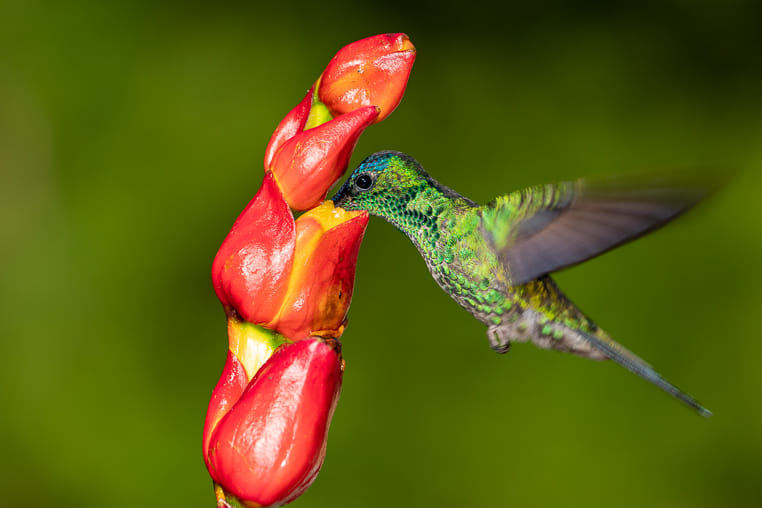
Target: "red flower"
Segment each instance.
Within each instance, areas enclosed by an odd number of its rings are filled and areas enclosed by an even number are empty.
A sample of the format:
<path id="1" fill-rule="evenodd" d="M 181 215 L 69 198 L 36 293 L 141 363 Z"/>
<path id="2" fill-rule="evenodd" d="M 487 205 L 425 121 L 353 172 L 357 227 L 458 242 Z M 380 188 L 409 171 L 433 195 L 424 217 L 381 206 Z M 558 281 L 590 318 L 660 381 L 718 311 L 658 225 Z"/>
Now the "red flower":
<path id="1" fill-rule="evenodd" d="M 379 35 L 360 40 L 346 46 L 335 55 L 325 70 L 319 82 L 317 93 L 320 100 L 326 105 L 333 115 L 340 115 L 364 106 L 377 105 L 382 110 L 375 122 L 383 120 L 397 107 L 404 93 L 416 54 L 415 48 L 405 33 Z"/>
<path id="2" fill-rule="evenodd" d="M 349 212 L 321 200 L 346 169 L 353 150 L 363 129 L 389 115 L 401 100 L 415 56 L 415 49 L 403 33 L 370 37 L 342 48 L 304 98 L 280 123 L 267 146 L 264 163 L 265 175 L 259 191 L 236 220 L 215 257 L 212 269 L 213 286 L 227 313 L 229 346 L 225 367 L 212 396 L 207 413 L 203 438 L 204 461 L 215 483 L 218 506 L 228 506 L 228 496 L 251 508 L 282 505 L 294 500 L 312 484 L 323 462 L 328 428 L 340 391 L 343 368 L 338 337 L 342 334 L 353 290 L 357 254 L 369 219 L 366 212 Z M 290 209 L 309 210 L 295 220 Z"/>
<path id="3" fill-rule="evenodd" d="M 339 337 L 351 299 L 358 251 L 368 220 L 366 212 L 347 212 L 327 202 L 305 214 L 295 221 L 270 174 L 266 174 L 261 189 L 237 219 L 215 258 L 212 270 L 213 283 L 219 299 L 230 314 L 236 313 L 249 323 L 259 324 L 283 334 L 291 340 L 299 340 L 315 334 Z"/>
<path id="4" fill-rule="evenodd" d="M 223 242 L 213 262 L 212 273 L 213 284 L 218 297 L 226 308 L 235 310 L 249 322 L 258 323 L 269 321 L 277 313 L 288 286 L 288 278 L 293 262 L 295 236 L 295 225 L 293 217 L 270 174 L 266 174 L 260 189 L 236 220 L 230 232 Z"/>
<path id="5" fill-rule="evenodd" d="M 249 381 L 270 357 L 277 348 L 288 341 L 282 336 L 274 332 L 241 320 L 235 313 L 228 317 L 228 327 L 229 347 L 226 363 L 222 374 L 214 391 L 208 408 L 203 438 L 203 446 L 205 459 L 212 431 L 220 420 L 238 400 L 246 387 Z"/>
<path id="6" fill-rule="evenodd" d="M 234 354 L 229 353 L 225 370 L 211 401 L 223 401 L 226 410 L 221 418 L 208 418 L 205 430 L 204 454 L 210 474 L 226 493 L 234 496 L 247 507 L 279 506 L 295 499 L 305 491 L 316 478 L 324 459 L 328 429 L 340 392 L 343 368 L 339 341 L 312 337 L 296 343 L 283 345 L 269 358 L 248 383 L 244 382 L 245 370 Z M 230 395 L 240 391 L 240 396 L 233 404 Z"/>
<path id="7" fill-rule="evenodd" d="M 306 211 L 324 199 L 328 190 L 342 175 L 346 169 L 353 150 L 361 133 L 372 123 L 381 121 L 395 109 L 402 98 L 415 57 L 415 49 L 405 34 L 384 34 L 367 38 L 348 45 L 338 52 L 316 83 L 302 100 L 278 125 L 266 149 L 264 163 L 265 171 L 271 171 L 291 208 Z"/>
<path id="8" fill-rule="evenodd" d="M 270 165 L 265 167 L 272 171 L 291 208 L 298 210 L 306 210 L 318 204 L 325 199 L 328 189 L 340 179 L 346 169 L 355 146 L 360 135 L 378 116 L 380 110 L 375 106 L 367 106 L 337 117 L 323 124 L 299 133 L 285 141 L 275 153 Z M 280 138 L 281 133 L 276 131 L 274 137 Z"/>

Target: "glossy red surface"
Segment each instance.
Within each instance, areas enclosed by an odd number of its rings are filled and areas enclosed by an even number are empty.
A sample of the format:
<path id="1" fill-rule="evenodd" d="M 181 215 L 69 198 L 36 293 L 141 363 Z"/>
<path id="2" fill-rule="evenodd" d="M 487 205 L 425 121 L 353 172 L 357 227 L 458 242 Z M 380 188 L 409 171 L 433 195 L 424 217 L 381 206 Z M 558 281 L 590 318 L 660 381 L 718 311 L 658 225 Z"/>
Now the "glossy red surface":
<path id="1" fill-rule="evenodd" d="M 208 454 L 209 444 L 213 430 L 222 418 L 235 404 L 239 400 L 249 381 L 244 368 L 235 355 L 228 351 L 226 362 L 220 378 L 213 392 L 208 408 L 205 422 L 202 447 L 205 461 L 209 469 Z"/>
<path id="2" fill-rule="evenodd" d="M 255 375 L 239 400 L 221 420 L 212 434 L 207 458 L 211 475 L 225 490 L 242 500 L 255 502 L 263 506 L 278 505 L 291 501 L 304 492 L 315 479 L 323 462 L 329 425 L 340 393 L 343 370 L 338 341 L 312 338 L 280 347 Z"/>
<path id="3" fill-rule="evenodd" d="M 293 340 L 298 340 L 319 332 L 329 336 L 339 337 L 352 297 L 357 257 L 368 221 L 368 214 L 361 214 L 324 232 L 314 244 L 314 251 L 310 253 L 300 253 L 295 264 L 294 280 L 283 304 L 278 322 L 273 324 L 272 328 Z M 297 224 L 297 234 L 306 228 L 310 228 L 309 221 L 300 220 Z"/>
<path id="4" fill-rule="evenodd" d="M 333 58 L 322 75 L 318 90 L 318 97 L 329 109 L 335 115 L 345 114 L 363 106 L 374 105 L 380 107 L 380 113 L 375 122 L 379 122 L 385 118 L 397 107 L 404 93 L 415 58 L 415 48 L 404 33 L 378 35 L 357 41 L 342 48 Z"/>
<path id="5" fill-rule="evenodd" d="M 270 174 L 265 174 L 261 188 L 237 219 L 216 255 L 212 269 L 213 284 L 218 297 L 226 307 L 235 309 L 245 320 L 255 324 L 270 321 L 276 315 L 288 288 L 288 280 L 293 263 L 295 239 L 295 225 L 293 216 Z"/>
<path id="6" fill-rule="evenodd" d="M 374 121 L 378 114 L 378 109 L 374 106 L 367 106 L 337 117 L 330 121 L 319 126 L 300 133 L 288 139 L 275 154 L 271 165 L 271 169 L 289 205 L 296 210 L 306 210 L 319 204 L 325 197 L 329 188 L 341 177 L 346 169 L 353 150 L 361 133 Z"/>
<path id="7" fill-rule="evenodd" d="M 265 152 L 264 164 L 265 170 L 269 169 L 274 156 L 283 143 L 297 134 L 303 131 L 311 109 L 314 86 L 312 86 L 300 103 L 289 112 L 283 119 L 277 127 L 271 137 Z"/>

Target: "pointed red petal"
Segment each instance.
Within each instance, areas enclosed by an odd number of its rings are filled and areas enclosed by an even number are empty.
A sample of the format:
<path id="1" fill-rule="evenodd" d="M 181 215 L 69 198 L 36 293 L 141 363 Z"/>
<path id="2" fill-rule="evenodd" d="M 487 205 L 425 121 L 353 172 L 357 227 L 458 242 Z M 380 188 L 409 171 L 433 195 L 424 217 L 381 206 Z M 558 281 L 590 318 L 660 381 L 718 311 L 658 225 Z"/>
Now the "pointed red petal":
<path id="1" fill-rule="evenodd" d="M 273 158 L 276 153 L 288 139 L 303 131 L 311 109 L 314 84 L 299 104 L 290 111 L 283 119 L 277 127 L 270 139 L 265 152 L 264 164 L 265 170 L 269 170 Z"/>
<path id="2" fill-rule="evenodd" d="M 292 279 L 281 309 L 274 323 L 267 325 L 293 340 L 297 340 L 313 335 L 337 337 L 341 335 L 353 292 L 357 257 L 368 221 L 368 213 L 343 212 L 339 223 L 335 224 L 331 219 L 309 212 L 297 220 L 297 246 Z M 336 213 L 329 201 L 328 202 L 320 208 L 331 208 L 320 215 Z"/>
<path id="3" fill-rule="evenodd" d="M 269 172 L 264 178 L 261 188 L 237 219 L 216 255 L 212 269 L 213 284 L 218 297 L 223 304 L 236 310 L 245 320 L 255 324 L 270 321 L 277 313 L 287 289 L 287 283 L 292 267 L 295 242 L 295 222 L 288 207 Z"/>
<path id="4" fill-rule="evenodd" d="M 285 142 L 279 151 L 274 156 L 271 167 L 278 184 L 290 206 L 296 210 L 306 210 L 319 204 L 325 197 L 329 188 L 341 177 L 346 169 L 353 150 L 361 133 L 371 124 L 378 114 L 378 109 L 374 106 L 367 106 L 338 117 L 326 123 L 298 134 Z"/>
<path id="5" fill-rule="evenodd" d="M 214 390 L 208 408 L 204 428 L 202 445 L 205 460 L 209 469 L 208 450 L 211 436 L 217 425 L 224 416 L 236 403 L 245 389 L 249 381 L 244 368 L 235 355 L 228 351 L 226 362 L 220 378 Z"/>

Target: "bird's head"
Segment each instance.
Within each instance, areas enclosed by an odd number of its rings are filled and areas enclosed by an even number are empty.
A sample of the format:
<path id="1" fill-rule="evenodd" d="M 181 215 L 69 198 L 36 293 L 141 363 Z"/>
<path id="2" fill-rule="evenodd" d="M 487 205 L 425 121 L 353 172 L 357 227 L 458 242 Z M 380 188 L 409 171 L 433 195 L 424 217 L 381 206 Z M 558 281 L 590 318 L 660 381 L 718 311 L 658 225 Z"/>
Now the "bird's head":
<path id="1" fill-rule="evenodd" d="M 388 218 L 402 207 L 406 201 L 410 200 L 423 188 L 430 184 L 430 178 L 415 159 L 403 153 L 394 151 L 383 151 L 372 154 L 360 163 L 337 193 L 331 198 L 335 206 L 350 210 L 366 210 L 372 214 Z"/>

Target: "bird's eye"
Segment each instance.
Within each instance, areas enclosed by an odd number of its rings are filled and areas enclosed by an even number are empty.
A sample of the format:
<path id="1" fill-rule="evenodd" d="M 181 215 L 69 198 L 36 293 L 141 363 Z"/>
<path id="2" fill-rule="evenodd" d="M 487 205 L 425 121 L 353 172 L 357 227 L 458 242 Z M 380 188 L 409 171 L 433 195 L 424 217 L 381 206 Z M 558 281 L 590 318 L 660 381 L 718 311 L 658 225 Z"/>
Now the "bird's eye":
<path id="1" fill-rule="evenodd" d="M 355 179 L 354 183 L 356 187 L 360 190 L 365 191 L 370 189 L 374 183 L 374 179 L 370 175 L 366 174 L 361 174 Z"/>

